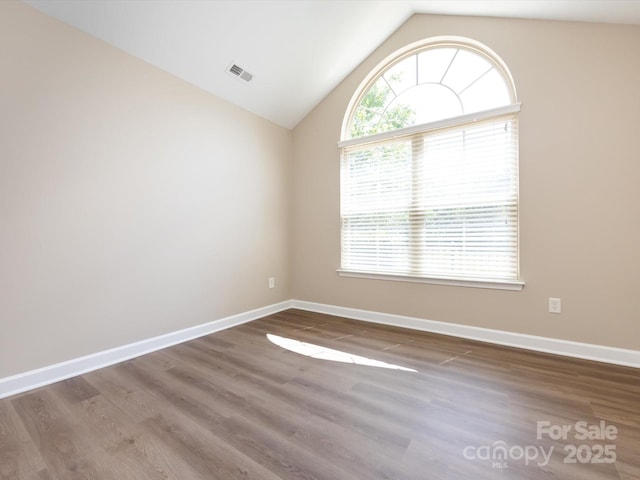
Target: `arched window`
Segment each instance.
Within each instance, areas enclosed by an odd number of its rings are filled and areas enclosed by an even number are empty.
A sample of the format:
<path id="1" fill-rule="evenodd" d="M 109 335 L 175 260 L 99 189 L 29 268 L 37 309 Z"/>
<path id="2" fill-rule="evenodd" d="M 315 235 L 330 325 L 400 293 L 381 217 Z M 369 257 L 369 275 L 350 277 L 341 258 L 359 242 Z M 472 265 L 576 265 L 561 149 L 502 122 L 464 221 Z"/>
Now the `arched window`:
<path id="1" fill-rule="evenodd" d="M 374 70 L 353 97 L 343 125 L 341 176 L 342 275 L 395 277 L 408 280 L 520 289 L 518 249 L 518 147 L 517 114 L 520 109 L 512 79 L 504 63 L 489 49 L 471 40 L 457 39 L 432 39 L 410 47 L 397 54 Z"/>

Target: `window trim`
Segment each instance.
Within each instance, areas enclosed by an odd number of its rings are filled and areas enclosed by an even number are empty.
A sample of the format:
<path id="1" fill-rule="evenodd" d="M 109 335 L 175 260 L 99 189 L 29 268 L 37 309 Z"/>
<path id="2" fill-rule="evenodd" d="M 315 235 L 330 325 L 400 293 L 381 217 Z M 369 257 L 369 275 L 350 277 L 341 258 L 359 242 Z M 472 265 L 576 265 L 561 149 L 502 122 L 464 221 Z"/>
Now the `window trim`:
<path id="1" fill-rule="evenodd" d="M 447 286 L 453 286 L 490 289 L 514 291 L 520 291 L 524 288 L 525 284 L 524 280 L 480 279 L 453 276 L 449 277 L 443 277 L 427 276 L 425 277 L 400 274 L 373 272 L 358 271 L 339 268 L 336 271 L 339 276 L 344 277 L 358 278 L 404 282 L 429 284 Z"/>
<path id="2" fill-rule="evenodd" d="M 435 121 L 411 126 L 367 136 L 346 139 L 338 142 L 338 148 L 344 148 L 356 145 L 365 145 L 376 142 L 419 133 L 430 132 L 437 130 L 446 128 L 472 124 L 489 120 L 510 114 L 520 113 L 521 107 L 521 103 L 517 102 L 512 104 L 491 109 L 467 114 Z"/>

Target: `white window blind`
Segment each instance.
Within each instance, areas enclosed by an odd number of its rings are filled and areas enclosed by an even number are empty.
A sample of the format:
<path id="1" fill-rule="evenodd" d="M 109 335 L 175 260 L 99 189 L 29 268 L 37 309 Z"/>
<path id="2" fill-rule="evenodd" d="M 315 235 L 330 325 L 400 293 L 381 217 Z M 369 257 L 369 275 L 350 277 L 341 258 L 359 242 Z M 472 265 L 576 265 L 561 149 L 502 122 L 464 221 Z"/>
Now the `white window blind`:
<path id="1" fill-rule="evenodd" d="M 361 138 L 342 147 L 341 182 L 342 265 L 344 271 L 425 277 L 508 281 L 518 279 L 518 139 L 516 114 L 510 113 L 478 121 L 445 127 L 440 124 L 428 124 L 405 133 L 401 131 Z"/>

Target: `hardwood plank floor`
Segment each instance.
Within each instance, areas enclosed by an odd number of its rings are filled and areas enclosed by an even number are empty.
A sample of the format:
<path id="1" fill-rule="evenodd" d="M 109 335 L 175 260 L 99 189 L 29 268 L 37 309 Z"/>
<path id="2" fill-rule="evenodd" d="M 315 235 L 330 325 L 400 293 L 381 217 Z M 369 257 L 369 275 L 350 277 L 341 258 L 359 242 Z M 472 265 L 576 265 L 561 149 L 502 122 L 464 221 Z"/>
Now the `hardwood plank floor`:
<path id="1" fill-rule="evenodd" d="M 640 370 L 537 353 L 296 310 L 291 310 L 27 393 L 0 400 L 0 479 L 64 480 L 69 479 L 259 479 L 356 480 L 559 479 L 640 480 Z M 594 438 L 601 428 L 608 428 L 609 438 Z M 591 433 L 591 438 L 580 438 L 583 429 Z M 566 437 L 555 436 L 564 425 Z M 545 422 L 546 430 L 538 431 L 538 422 Z"/>

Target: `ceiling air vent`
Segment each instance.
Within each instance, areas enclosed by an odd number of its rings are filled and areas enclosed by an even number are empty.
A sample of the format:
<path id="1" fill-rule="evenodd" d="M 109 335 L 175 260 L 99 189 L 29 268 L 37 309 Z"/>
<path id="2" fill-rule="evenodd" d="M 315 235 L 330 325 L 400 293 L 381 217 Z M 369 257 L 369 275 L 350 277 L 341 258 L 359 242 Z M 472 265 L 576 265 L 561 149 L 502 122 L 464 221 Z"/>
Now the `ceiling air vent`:
<path id="1" fill-rule="evenodd" d="M 235 64 L 231 64 L 227 70 L 230 74 L 246 82 L 252 81 L 253 75 L 246 71 L 241 67 Z"/>

